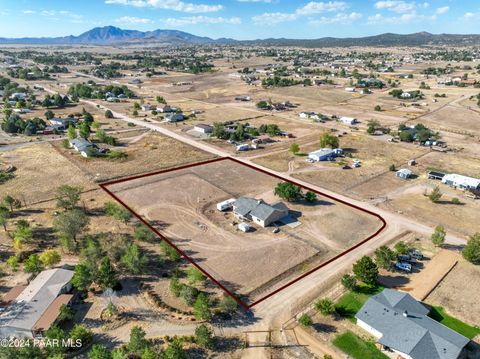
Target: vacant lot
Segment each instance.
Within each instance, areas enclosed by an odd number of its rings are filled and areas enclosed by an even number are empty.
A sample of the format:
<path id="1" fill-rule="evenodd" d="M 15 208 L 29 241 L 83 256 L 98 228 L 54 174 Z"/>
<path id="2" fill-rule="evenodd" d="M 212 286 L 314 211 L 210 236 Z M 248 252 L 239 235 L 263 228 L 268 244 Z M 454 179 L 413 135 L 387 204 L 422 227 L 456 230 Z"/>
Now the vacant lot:
<path id="1" fill-rule="evenodd" d="M 335 254 L 339 253 L 366 237 L 381 226 L 378 220 L 364 213 L 341 204 L 319 198 L 313 205 L 304 202 L 288 203 L 290 211 L 302 224 L 295 229 L 282 225 L 280 233 L 273 234 L 270 228 L 257 227 L 252 233 L 238 232 L 234 223 L 238 222 L 231 213 L 221 213 L 216 210 L 216 203 L 226 199 L 247 196 L 264 199 L 268 204 L 278 200 L 273 193 L 273 189 L 278 182 L 275 178 L 228 160 L 161 174 L 109 186 L 116 196 L 145 218 L 209 273 L 228 288 L 252 300 L 302 273 Z"/>
<path id="2" fill-rule="evenodd" d="M 168 137 L 163 136 L 156 133 L 150 133 L 132 142 L 115 149 L 127 152 L 128 157 L 124 159 L 118 159 L 114 160 L 103 158 L 85 158 L 79 155 L 75 150 L 65 149 L 59 144 L 55 144 L 58 150 L 68 161 L 73 163 L 81 169 L 81 171 L 95 181 L 100 181 L 137 174 L 180 165 L 192 162 L 202 161 L 213 157 L 212 155 Z"/>

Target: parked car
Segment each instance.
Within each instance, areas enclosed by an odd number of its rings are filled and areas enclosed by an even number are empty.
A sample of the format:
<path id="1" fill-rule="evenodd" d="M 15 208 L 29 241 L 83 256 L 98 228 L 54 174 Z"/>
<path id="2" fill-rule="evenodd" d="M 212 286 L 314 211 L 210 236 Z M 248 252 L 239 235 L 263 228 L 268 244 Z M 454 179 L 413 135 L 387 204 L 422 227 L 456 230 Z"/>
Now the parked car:
<path id="1" fill-rule="evenodd" d="M 424 258 L 424 257 L 422 253 L 420 251 L 416 250 L 413 250 L 409 252 L 410 257 L 414 258 L 412 259 L 423 260 Z"/>
<path id="2" fill-rule="evenodd" d="M 396 268 L 400 270 L 406 271 L 407 272 L 411 272 L 412 268 L 411 264 L 404 262 L 396 262 L 395 265 Z"/>

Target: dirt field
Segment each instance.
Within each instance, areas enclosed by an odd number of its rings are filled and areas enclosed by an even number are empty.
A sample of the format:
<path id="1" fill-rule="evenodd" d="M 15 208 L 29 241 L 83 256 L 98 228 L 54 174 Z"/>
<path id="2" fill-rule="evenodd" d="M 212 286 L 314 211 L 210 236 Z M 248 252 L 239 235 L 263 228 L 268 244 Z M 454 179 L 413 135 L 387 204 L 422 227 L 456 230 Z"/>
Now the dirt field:
<path id="1" fill-rule="evenodd" d="M 273 194 L 277 179 L 231 161 L 222 161 L 187 169 L 162 174 L 109 186 L 110 190 L 174 242 L 208 272 L 228 288 L 242 295 L 248 295 L 251 300 L 305 271 L 329 257 L 344 250 L 373 232 L 380 227 L 380 222 L 370 216 L 346 206 L 319 198 L 313 206 L 302 202 L 288 204 L 290 211 L 302 223 L 297 229 L 282 225 L 280 233 L 272 234 L 270 228 L 255 227 L 255 231 L 247 234 L 238 231 L 233 224 L 238 222 L 231 213 L 219 213 L 215 207 L 217 202 L 234 197 L 247 196 L 264 199 L 268 204 L 278 199 Z"/>
<path id="2" fill-rule="evenodd" d="M 480 293 L 480 268 L 462 260 L 458 264 L 447 276 L 427 299 L 428 303 L 441 306 L 445 308 L 447 312 L 460 319 L 468 323 L 475 325 L 480 326 L 480 307 L 478 304 L 478 293 Z"/>
<path id="3" fill-rule="evenodd" d="M 109 179 L 127 176 L 140 173 L 149 172 L 163 168 L 176 166 L 187 163 L 205 160 L 214 156 L 170 138 L 154 133 L 149 133 L 138 141 L 118 148 L 118 150 L 125 151 L 129 156 L 125 159 L 112 160 L 101 158 L 85 158 L 79 155 L 76 151 L 72 150 L 64 149 L 60 144 L 56 144 L 56 148 L 60 154 L 80 168 L 83 173 L 94 181 L 104 181 Z"/>

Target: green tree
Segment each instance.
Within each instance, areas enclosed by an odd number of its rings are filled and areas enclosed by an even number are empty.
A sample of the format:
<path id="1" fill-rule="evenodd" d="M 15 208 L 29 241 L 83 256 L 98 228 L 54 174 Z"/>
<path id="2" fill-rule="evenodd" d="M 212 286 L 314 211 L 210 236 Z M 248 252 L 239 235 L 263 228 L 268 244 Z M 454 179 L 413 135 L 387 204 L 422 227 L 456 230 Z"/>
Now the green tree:
<path id="1" fill-rule="evenodd" d="M 126 249 L 124 253 L 120 259 L 120 262 L 125 269 L 129 272 L 133 274 L 141 274 L 145 271 L 148 261 L 146 257 L 140 249 L 136 244 L 129 244 Z"/>
<path id="2" fill-rule="evenodd" d="M 60 322 L 69 321 L 73 319 L 74 315 L 74 313 L 72 309 L 66 305 L 64 304 L 62 304 L 59 309 L 59 313 L 57 317 L 57 321 Z"/>
<path id="3" fill-rule="evenodd" d="M 13 271 L 15 271 L 18 269 L 19 261 L 18 257 L 14 255 L 8 258 L 6 262 L 7 266 Z"/>
<path id="4" fill-rule="evenodd" d="M 193 266 L 189 266 L 187 270 L 187 275 L 188 279 L 191 284 L 194 284 L 198 282 L 202 282 L 205 281 L 206 277 L 204 275 L 199 269 L 192 265 Z"/>
<path id="5" fill-rule="evenodd" d="M 445 243 L 446 236 L 446 232 L 443 226 L 439 225 L 437 226 L 436 226 L 432 235 L 431 234 L 431 239 L 434 245 L 438 247 L 443 245 L 444 241 Z"/>
<path id="6" fill-rule="evenodd" d="M 442 193 L 440 190 L 439 185 L 435 186 L 431 193 L 430 192 L 429 196 L 428 196 L 431 201 L 435 203 L 439 201 L 441 198 L 443 194 Z"/>
<path id="7" fill-rule="evenodd" d="M 112 358 L 111 353 L 105 346 L 98 344 L 94 344 L 91 349 L 88 353 L 88 358 L 91 359 L 110 359 Z"/>
<path id="8" fill-rule="evenodd" d="M 353 266 L 353 272 L 356 278 L 366 284 L 370 286 L 375 286 L 378 275 L 378 269 L 377 265 L 373 262 L 371 258 L 367 256 L 363 256 L 361 259 L 356 262 Z"/>
<path id="9" fill-rule="evenodd" d="M 397 254 L 398 255 L 403 255 L 407 254 L 409 250 L 409 246 L 403 241 L 400 241 L 396 243 L 394 247 L 395 251 Z"/>
<path id="10" fill-rule="evenodd" d="M 480 232 L 471 236 L 466 245 L 462 251 L 462 254 L 465 259 L 471 263 L 478 265 L 480 264 Z"/>
<path id="11" fill-rule="evenodd" d="M 154 241 L 157 237 L 146 225 L 142 224 L 137 224 L 139 225 L 135 226 L 134 233 L 134 239 L 137 240 L 141 241 L 150 242 Z"/>
<path id="12" fill-rule="evenodd" d="M 58 325 L 54 325 L 44 332 L 44 335 L 47 339 L 52 340 L 57 340 L 60 344 L 63 340 L 67 340 L 67 335 L 64 330 L 57 326 Z M 47 346 L 47 352 L 49 355 L 53 355 L 58 354 L 65 352 L 67 348 L 66 346 L 58 345 Z"/>
<path id="13" fill-rule="evenodd" d="M 223 313 L 230 316 L 234 314 L 237 310 L 238 308 L 238 304 L 236 300 L 229 295 L 225 294 L 224 294 L 219 304 L 219 308 L 221 311 Z"/>
<path id="14" fill-rule="evenodd" d="M 82 191 L 82 188 L 77 186 L 61 185 L 57 190 L 56 195 L 57 207 L 62 208 L 66 210 L 71 210 L 75 208 L 80 200 L 80 195 Z"/>
<path id="15" fill-rule="evenodd" d="M 308 314 L 304 313 L 305 314 L 302 314 L 298 320 L 299 323 L 304 327 L 309 327 L 313 325 L 313 322 L 311 318 Z"/>
<path id="16" fill-rule="evenodd" d="M 305 200 L 310 203 L 312 203 L 316 201 L 317 200 L 317 196 L 315 192 L 309 191 L 305 194 Z"/>
<path id="17" fill-rule="evenodd" d="M 300 148 L 298 144 L 294 143 L 292 143 L 290 147 L 290 150 L 293 155 L 297 155 L 298 151 L 299 153 Z"/>
<path id="18" fill-rule="evenodd" d="M 84 121 L 84 122 L 81 123 L 79 127 L 79 135 L 81 138 L 88 139 L 90 135 L 91 131 L 91 129 L 88 123 Z"/>
<path id="19" fill-rule="evenodd" d="M 274 190 L 274 194 L 279 197 L 290 202 L 293 201 L 298 200 L 301 196 L 301 189 L 300 187 L 288 182 L 282 182 L 278 183 Z"/>
<path id="20" fill-rule="evenodd" d="M 93 339 L 93 335 L 92 331 L 85 326 L 81 324 L 75 324 L 71 331 L 70 330 L 69 337 L 74 341 L 81 341 L 83 347 L 90 343 Z"/>
<path id="21" fill-rule="evenodd" d="M 37 274 L 41 272 L 43 270 L 43 266 L 39 258 L 38 254 L 31 254 L 24 263 L 24 269 L 25 273 Z"/>
<path id="22" fill-rule="evenodd" d="M 55 116 L 55 115 L 51 110 L 47 110 L 44 114 L 45 118 L 48 120 L 50 120 L 54 118 Z"/>
<path id="23" fill-rule="evenodd" d="M 103 289 L 116 287 L 118 283 L 117 274 L 108 257 L 104 257 L 101 261 L 98 270 L 96 281 Z"/>
<path id="24" fill-rule="evenodd" d="M 380 247 L 375 250 L 375 261 L 377 265 L 378 266 L 387 270 L 391 269 L 393 266 L 396 259 L 396 255 L 394 251 L 393 251 L 388 247 L 384 245 Z"/>
<path id="25" fill-rule="evenodd" d="M 72 241 L 76 245 L 78 244 L 77 239 L 78 235 L 82 233 L 85 230 L 89 223 L 89 219 L 82 210 L 74 209 L 73 210 L 69 210 L 62 213 L 57 216 L 54 221 L 54 228 L 60 238 L 65 238 Z M 65 248 L 66 250 L 70 250 L 69 248 Z"/>
<path id="26" fill-rule="evenodd" d="M 76 138 L 77 136 L 76 130 L 74 126 L 71 124 L 70 124 L 67 130 L 67 137 L 72 140 Z"/>
<path id="27" fill-rule="evenodd" d="M 209 301 L 207 297 L 204 293 L 199 293 L 201 294 L 198 294 L 197 298 L 193 306 L 194 317 L 200 320 L 209 320 L 213 317 L 212 316 L 209 306 Z"/>
<path id="28" fill-rule="evenodd" d="M 55 250 L 53 249 L 48 249 L 41 253 L 39 257 L 40 260 L 45 267 L 52 267 L 61 262 L 61 258 L 60 254 Z"/>
<path id="29" fill-rule="evenodd" d="M 21 207 L 21 201 L 9 195 L 6 195 L 3 199 L 3 204 L 8 207 L 9 207 L 11 213 L 12 211 L 13 213 L 14 209 L 17 209 Z"/>
<path id="30" fill-rule="evenodd" d="M 196 299 L 198 296 L 199 292 L 197 288 L 187 285 L 182 285 L 180 291 L 180 296 L 187 305 L 192 305 L 195 303 Z"/>
<path id="31" fill-rule="evenodd" d="M 212 349 L 214 345 L 214 339 L 212 330 L 206 325 L 204 324 L 200 324 L 202 325 L 197 326 L 195 330 L 195 341 L 200 347 L 208 349 Z"/>
<path id="32" fill-rule="evenodd" d="M 149 347 L 150 343 L 149 342 L 146 338 L 146 334 L 144 330 L 140 327 L 138 326 L 133 326 L 130 332 L 130 337 L 129 342 L 127 346 L 128 351 L 133 354 L 141 355 L 145 349 Z"/>
<path id="33" fill-rule="evenodd" d="M 315 304 L 315 309 L 323 315 L 326 316 L 330 315 L 334 312 L 335 308 L 334 307 L 334 303 L 328 298 L 323 298 L 318 300 Z"/>
<path id="34" fill-rule="evenodd" d="M 109 119 L 113 119 L 114 117 L 114 116 L 111 110 L 106 110 L 105 113 L 105 118 Z"/>
<path id="35" fill-rule="evenodd" d="M 341 281 L 342 285 L 347 289 L 351 291 L 353 291 L 355 290 L 357 286 L 357 282 L 355 276 L 347 274 L 346 274 L 342 277 Z"/>
<path id="36" fill-rule="evenodd" d="M 169 285 L 169 287 L 172 293 L 177 297 L 179 297 L 183 286 L 180 282 L 177 275 L 175 274 L 174 274 L 171 279 Z"/>
<path id="37" fill-rule="evenodd" d="M 329 132 L 324 132 L 320 137 L 320 147 L 323 148 L 333 148 L 331 149 L 339 148 L 339 141 L 338 137 L 335 136 L 328 133 Z"/>
<path id="38" fill-rule="evenodd" d="M 187 355 L 184 349 L 183 348 L 183 342 L 179 339 L 177 338 L 170 342 L 168 346 L 165 350 L 162 355 L 162 359 L 187 359 Z"/>
<path id="39" fill-rule="evenodd" d="M 7 231 L 7 225 L 9 217 L 10 219 L 11 214 L 10 210 L 6 207 L 0 205 L 0 225 L 2 225 L 4 229 L 4 231 Z"/>
<path id="40" fill-rule="evenodd" d="M 110 201 L 105 203 L 104 209 L 106 214 L 116 219 L 125 222 L 123 223 L 128 223 L 132 216 L 131 212 L 122 206 L 119 205 L 113 202 Z"/>
<path id="41" fill-rule="evenodd" d="M 157 352 L 150 348 L 146 348 L 143 352 L 140 359 L 159 359 L 160 355 Z"/>
<path id="42" fill-rule="evenodd" d="M 74 270 L 74 274 L 71 281 L 73 287 L 77 289 L 80 292 L 86 292 L 92 282 L 92 276 L 90 271 L 87 265 L 82 263 L 80 263 L 76 265 Z"/>

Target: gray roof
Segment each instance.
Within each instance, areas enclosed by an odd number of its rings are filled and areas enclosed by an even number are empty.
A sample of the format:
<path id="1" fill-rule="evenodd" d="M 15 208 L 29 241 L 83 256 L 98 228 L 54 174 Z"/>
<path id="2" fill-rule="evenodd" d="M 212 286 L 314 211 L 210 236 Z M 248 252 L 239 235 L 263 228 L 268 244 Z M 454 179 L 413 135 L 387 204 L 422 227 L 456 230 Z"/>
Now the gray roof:
<path id="1" fill-rule="evenodd" d="M 288 212 L 288 208 L 285 204 L 281 202 L 277 202 L 271 205 L 268 204 L 263 201 L 248 197 L 241 197 L 235 201 L 234 206 L 235 213 L 236 213 L 244 217 L 248 215 L 252 216 L 264 221 L 268 219 L 272 214 L 278 211 Z"/>
<path id="2" fill-rule="evenodd" d="M 333 156 L 335 155 L 335 151 L 332 149 L 319 149 L 321 150 L 314 151 L 310 153 L 309 154 L 309 155 L 313 155 L 321 157 L 328 156 Z"/>
<path id="3" fill-rule="evenodd" d="M 407 293 L 395 291 L 390 289 L 384 289 L 382 292 L 369 298 L 356 315 L 356 318 L 364 322 L 382 334 L 381 338 L 377 341 L 381 344 L 408 355 L 415 359 L 456 359 L 469 341 L 469 339 L 446 327 L 440 323 L 427 316 L 429 310 L 423 305 Z"/>
<path id="4" fill-rule="evenodd" d="M 32 281 L 6 309 L 0 316 L 0 327 L 7 327 L 30 331 L 34 326 L 36 322 L 40 319 L 49 306 L 57 297 L 61 292 L 65 285 L 69 283 L 73 275 L 73 271 L 58 268 L 43 271 Z"/>
<path id="5" fill-rule="evenodd" d="M 89 148 L 94 147 L 94 144 L 87 140 L 83 138 L 76 138 L 70 140 L 70 144 L 73 148 L 74 147 L 80 152 L 87 150 Z"/>

